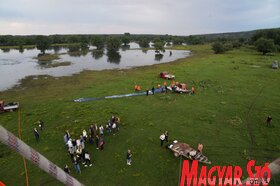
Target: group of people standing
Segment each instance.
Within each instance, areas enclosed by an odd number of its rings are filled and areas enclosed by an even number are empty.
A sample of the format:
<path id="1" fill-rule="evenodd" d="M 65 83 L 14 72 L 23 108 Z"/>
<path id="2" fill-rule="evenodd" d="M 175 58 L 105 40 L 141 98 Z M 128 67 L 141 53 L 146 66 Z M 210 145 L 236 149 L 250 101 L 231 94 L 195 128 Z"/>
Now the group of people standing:
<path id="1" fill-rule="evenodd" d="M 71 158 L 71 160 L 77 173 L 81 174 L 80 163 L 81 162 L 84 166 L 85 167 L 92 166 L 90 155 L 85 149 L 85 143 L 87 140 L 87 135 L 85 130 L 84 129 L 81 136 L 80 134 L 80 138 L 75 139 L 71 139 L 71 136 L 68 130 L 65 133 L 64 137 L 64 141 L 68 150 L 68 152 Z M 64 168 L 65 172 L 70 173 L 70 171 L 67 165 Z"/>
<path id="2" fill-rule="evenodd" d="M 90 155 L 85 149 L 86 143 L 90 144 L 94 144 L 95 142 L 96 148 L 96 149 L 101 150 L 105 149 L 104 148 L 105 142 L 104 137 L 104 133 L 108 134 L 112 132 L 115 136 L 115 133 L 119 130 L 120 120 L 118 117 L 112 116 L 110 120 L 108 120 L 108 122 L 105 127 L 105 131 L 103 125 L 98 126 L 97 124 L 91 124 L 89 128 L 88 133 L 84 128 L 81 135 L 76 139 L 72 139 L 70 134 L 68 130 L 65 132 L 64 138 L 64 142 L 66 145 L 66 147 L 71 158 L 71 160 L 77 173 L 81 174 L 80 163 L 82 163 L 85 167 L 92 166 Z M 69 173 L 70 171 L 68 166 L 66 165 L 64 168 L 65 172 Z"/>

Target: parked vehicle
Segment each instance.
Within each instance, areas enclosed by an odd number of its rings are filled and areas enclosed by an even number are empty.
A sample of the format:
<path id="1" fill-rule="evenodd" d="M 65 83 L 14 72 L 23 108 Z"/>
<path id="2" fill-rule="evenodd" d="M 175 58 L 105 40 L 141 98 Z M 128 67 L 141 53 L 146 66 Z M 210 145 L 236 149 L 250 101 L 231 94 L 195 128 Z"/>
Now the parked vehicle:
<path id="1" fill-rule="evenodd" d="M 164 79 L 175 79 L 175 75 L 171 74 L 167 73 L 169 72 L 164 71 L 160 73 L 160 77 Z"/>
<path id="2" fill-rule="evenodd" d="M 173 151 L 175 157 L 183 156 L 191 160 L 197 160 L 202 163 L 209 164 L 211 164 L 211 161 L 207 160 L 209 159 L 201 153 L 194 149 L 189 145 L 185 143 L 179 142 L 176 140 L 169 145 L 168 144 L 168 148 L 172 151 Z"/>
<path id="3" fill-rule="evenodd" d="M 0 113 L 7 112 L 11 112 L 17 110 L 19 107 L 19 102 L 13 102 L 6 104 L 5 105 L 4 100 L 1 100 L 0 103 Z"/>

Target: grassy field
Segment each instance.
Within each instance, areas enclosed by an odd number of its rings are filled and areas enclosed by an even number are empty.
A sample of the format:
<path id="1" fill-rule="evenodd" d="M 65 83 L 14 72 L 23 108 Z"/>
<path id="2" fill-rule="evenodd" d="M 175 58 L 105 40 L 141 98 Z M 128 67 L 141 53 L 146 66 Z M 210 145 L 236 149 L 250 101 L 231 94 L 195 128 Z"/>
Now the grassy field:
<path id="1" fill-rule="evenodd" d="M 8 101 L 20 101 L 21 126 L 23 140 L 59 166 L 69 165 L 73 176 L 86 185 L 178 185 L 180 166 L 180 159 L 174 157 L 172 153 L 167 149 L 160 147 L 159 135 L 168 129 L 170 139 L 176 139 L 187 143 L 196 148 L 199 142 L 204 144 L 204 154 L 216 165 L 241 165 L 246 172 L 245 167 L 249 159 L 255 159 L 259 166 L 280 156 L 280 146 L 279 141 L 280 99 L 279 95 L 280 89 L 279 83 L 280 79 L 279 70 L 272 70 L 270 66 L 272 61 L 280 58 L 280 55 L 263 56 L 248 47 L 217 55 L 213 54 L 209 45 L 201 46 L 179 47 L 175 49 L 192 49 L 192 56 L 172 63 L 123 70 L 87 71 L 70 77 L 55 78 L 47 76 L 40 76 L 39 80 L 30 77 L 23 80 L 21 86 L 4 92 L 0 92 L 0 97 Z M 121 117 L 122 125 L 118 134 L 105 136 L 105 149 L 101 151 L 96 150 L 94 145 L 87 145 L 86 149 L 90 152 L 94 165 L 90 168 L 82 168 L 82 175 L 75 174 L 72 164 L 63 143 L 63 137 L 65 130 L 69 130 L 72 136 L 79 136 L 83 129 L 88 129 L 91 123 L 104 124 L 113 114 Z M 133 92 L 134 83 L 140 84 L 143 89 L 150 88 L 154 85 L 163 84 L 163 80 L 158 77 L 159 72 L 165 70 L 174 73 L 178 82 L 186 82 L 189 86 L 195 85 L 197 92 L 194 96 L 173 94 L 157 94 L 153 96 L 145 96 L 95 101 L 83 103 L 75 103 L 71 100 L 82 97 L 99 97 Z M 0 145 L 0 179 L 8 185 L 24 185 L 25 177 L 22 158 L 3 145 Z M 30 185 L 63 185 L 29 162 L 27 163 Z M 0 114 L 0 124 L 17 135 L 17 112 Z M 41 134 L 40 142 L 36 143 L 33 134 L 33 129 L 40 118 L 45 122 L 46 128 Z M 126 166 L 126 152 L 128 148 L 133 151 L 132 166 Z M 273 128 L 266 127 L 265 121 L 268 114 L 273 117 Z"/>

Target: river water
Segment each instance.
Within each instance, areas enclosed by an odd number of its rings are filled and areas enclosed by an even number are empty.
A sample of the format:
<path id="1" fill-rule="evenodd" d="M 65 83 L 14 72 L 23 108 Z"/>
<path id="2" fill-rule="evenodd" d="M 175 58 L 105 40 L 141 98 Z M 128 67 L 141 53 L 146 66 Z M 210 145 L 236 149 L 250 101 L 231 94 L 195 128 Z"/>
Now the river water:
<path id="1" fill-rule="evenodd" d="M 85 70 L 99 70 L 97 71 L 108 69 L 127 69 L 129 68 L 143 66 L 170 62 L 178 59 L 187 57 L 190 53 L 190 51 L 182 50 L 172 50 L 166 49 L 166 50 L 161 57 L 155 58 L 155 50 L 142 51 L 136 43 L 131 43 L 129 49 L 124 47 L 119 50 L 119 55 L 114 55 L 110 56 L 106 55 L 106 51 L 102 53 L 94 52 L 90 51 L 81 55 L 75 56 L 67 54 L 68 48 L 56 47 L 46 51 L 46 52 L 51 54 L 58 53 L 60 58 L 54 62 L 58 64 L 67 61 L 69 66 L 62 66 L 50 67 L 38 62 L 38 60 L 34 58 L 41 52 L 36 49 L 26 49 L 22 52 L 16 49 L 4 50 L 0 50 L 0 91 L 2 91 L 11 88 L 16 85 L 19 84 L 20 80 L 28 76 L 44 75 L 48 75 L 56 77 L 64 76 L 68 76 L 79 73 Z M 92 46 L 90 49 L 94 49 Z"/>

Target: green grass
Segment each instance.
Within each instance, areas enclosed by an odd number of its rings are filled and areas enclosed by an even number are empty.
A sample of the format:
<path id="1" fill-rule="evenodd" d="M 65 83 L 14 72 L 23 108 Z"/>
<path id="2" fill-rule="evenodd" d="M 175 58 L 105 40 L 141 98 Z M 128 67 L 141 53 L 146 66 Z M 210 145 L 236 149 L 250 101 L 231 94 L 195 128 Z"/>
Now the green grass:
<path id="1" fill-rule="evenodd" d="M 43 54 L 45 55 L 40 55 L 36 57 L 33 58 L 36 59 L 40 62 L 50 62 L 54 60 L 59 59 L 59 55 L 57 54 Z"/>
<path id="2" fill-rule="evenodd" d="M 264 162 L 273 160 L 280 156 L 279 134 L 280 130 L 279 124 L 280 116 L 279 112 L 280 104 L 279 70 L 272 70 L 270 66 L 272 61 L 280 58 L 279 54 L 272 56 L 263 56 L 247 47 L 232 51 L 225 54 L 213 55 L 209 45 L 184 47 L 193 51 L 191 57 L 178 60 L 172 63 L 141 67 L 124 70 L 86 71 L 74 76 L 57 78 L 46 76 L 40 76 L 38 80 L 30 77 L 23 80 L 21 86 L 1 93 L 0 96 L 7 101 L 20 101 L 22 134 L 23 140 L 59 166 L 69 165 L 73 176 L 86 185 L 178 185 L 180 159 L 174 157 L 170 151 L 160 147 L 159 134 L 168 129 L 170 139 L 176 139 L 187 143 L 196 148 L 199 142 L 204 143 L 204 154 L 216 165 L 242 165 L 244 173 L 248 157 L 256 160 L 258 165 L 263 165 Z M 119 134 L 105 136 L 105 151 L 97 151 L 93 145 L 87 145 L 87 149 L 90 153 L 94 164 L 92 168 L 82 168 L 82 175 L 76 175 L 63 143 L 64 130 L 69 130 L 73 136 L 77 136 L 92 123 L 104 124 L 113 114 L 121 117 L 122 125 Z M 196 87 L 197 92 L 195 96 L 172 94 L 158 94 L 154 96 L 144 96 L 79 103 L 72 102 L 73 99 L 83 97 L 96 97 L 133 92 L 134 82 L 141 85 L 144 90 L 164 81 L 158 77 L 159 71 L 168 71 L 176 74 L 176 80 Z M 22 158 L 3 145 L 0 145 L 0 176 L 2 181 L 8 185 L 24 185 L 25 179 Z M 28 162 L 30 185 L 62 185 L 50 176 Z M 5 113 L 0 115 L 0 124 L 17 135 L 17 113 Z M 46 122 L 46 129 L 41 134 L 41 139 L 39 143 L 34 142 L 33 129 L 40 118 Z M 130 148 L 133 154 L 133 166 L 127 166 L 125 160 L 126 151 Z M 274 128 L 267 128 L 264 123 L 268 114 L 272 115 Z"/>
<path id="3" fill-rule="evenodd" d="M 72 63 L 69 61 L 60 62 L 56 61 L 40 61 L 39 63 L 45 68 L 55 68 L 61 66 L 70 66 Z"/>

